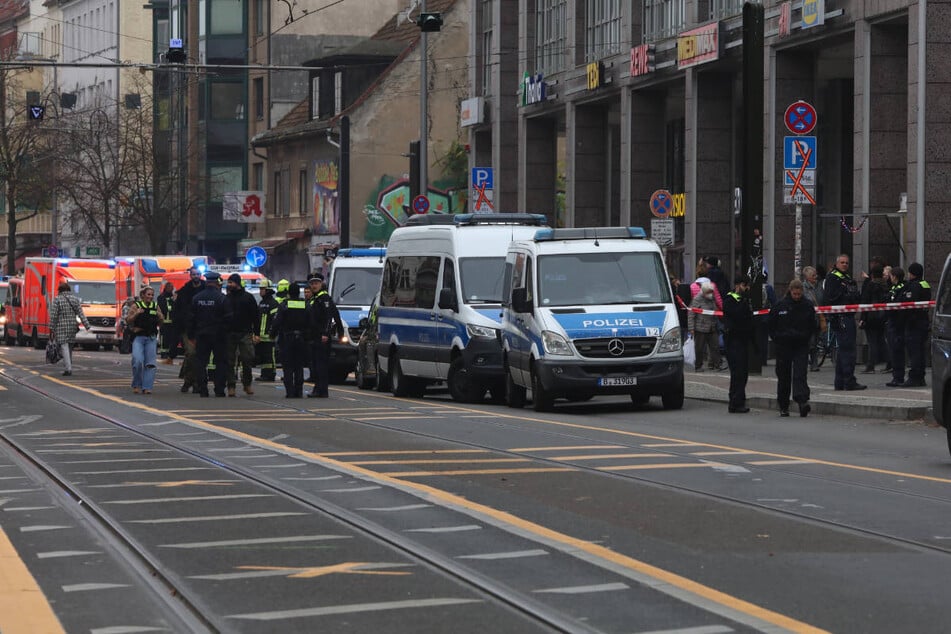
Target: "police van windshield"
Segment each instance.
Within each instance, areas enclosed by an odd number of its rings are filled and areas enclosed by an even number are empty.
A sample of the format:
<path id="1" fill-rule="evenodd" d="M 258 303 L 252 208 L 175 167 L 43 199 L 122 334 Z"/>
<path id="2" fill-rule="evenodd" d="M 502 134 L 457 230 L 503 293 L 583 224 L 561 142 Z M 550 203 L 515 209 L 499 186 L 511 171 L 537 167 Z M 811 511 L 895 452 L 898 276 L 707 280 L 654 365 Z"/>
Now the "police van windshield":
<path id="1" fill-rule="evenodd" d="M 595 305 L 614 304 L 646 304 L 667 303 L 671 301 L 670 287 L 659 255 L 655 253 L 596 253 L 547 255 L 538 258 L 539 306 Z"/>
<path id="2" fill-rule="evenodd" d="M 114 283 L 90 282 L 72 282 L 71 287 L 72 291 L 80 298 L 83 303 L 90 304 L 116 304 L 116 288 Z"/>
<path id="3" fill-rule="evenodd" d="M 349 268 L 339 267 L 334 272 L 332 298 L 337 305 L 345 305 L 368 306 L 380 289 L 382 268 Z"/>
<path id="4" fill-rule="evenodd" d="M 505 268 L 505 257 L 500 257 L 484 258 L 461 258 L 459 262 L 463 301 L 468 304 L 500 304 L 502 300 L 502 290 Z"/>

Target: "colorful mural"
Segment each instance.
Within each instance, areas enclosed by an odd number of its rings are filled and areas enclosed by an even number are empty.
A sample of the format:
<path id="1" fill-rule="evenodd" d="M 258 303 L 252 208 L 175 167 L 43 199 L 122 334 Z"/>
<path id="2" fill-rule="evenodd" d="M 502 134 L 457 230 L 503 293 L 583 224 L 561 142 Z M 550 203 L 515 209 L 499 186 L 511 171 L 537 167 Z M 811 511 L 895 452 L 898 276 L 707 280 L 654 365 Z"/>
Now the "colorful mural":
<path id="1" fill-rule="evenodd" d="M 340 225 L 340 211 L 338 193 L 338 177 L 339 173 L 337 161 L 314 161 L 314 192 L 313 204 L 315 224 L 314 233 L 318 235 L 338 234 Z"/>
<path id="2" fill-rule="evenodd" d="M 385 242 L 396 227 L 404 225 L 413 212 L 411 206 L 409 180 L 405 178 L 396 179 L 390 176 L 383 176 L 371 198 L 364 206 L 363 212 L 366 217 L 366 226 L 362 241 L 369 243 Z M 430 203 L 430 213 L 465 213 L 467 205 L 467 190 L 440 189 L 436 187 L 429 187 L 428 196 Z"/>

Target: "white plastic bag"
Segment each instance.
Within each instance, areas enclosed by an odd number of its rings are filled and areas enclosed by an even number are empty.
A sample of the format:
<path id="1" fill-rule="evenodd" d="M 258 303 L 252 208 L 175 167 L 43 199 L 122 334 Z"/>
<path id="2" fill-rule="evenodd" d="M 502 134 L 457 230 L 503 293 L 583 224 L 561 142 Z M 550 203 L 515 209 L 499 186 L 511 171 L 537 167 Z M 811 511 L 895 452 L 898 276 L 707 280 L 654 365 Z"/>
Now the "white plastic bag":
<path id="1" fill-rule="evenodd" d="M 694 338 L 688 337 L 683 346 L 684 363 L 686 367 L 693 367 L 695 364 L 696 358 Z"/>

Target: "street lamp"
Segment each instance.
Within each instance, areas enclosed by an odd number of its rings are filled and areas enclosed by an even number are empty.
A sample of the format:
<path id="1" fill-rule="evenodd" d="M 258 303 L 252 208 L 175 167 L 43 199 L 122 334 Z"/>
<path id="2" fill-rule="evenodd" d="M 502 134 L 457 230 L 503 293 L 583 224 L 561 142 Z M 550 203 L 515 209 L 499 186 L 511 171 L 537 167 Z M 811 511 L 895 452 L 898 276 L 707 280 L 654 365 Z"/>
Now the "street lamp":
<path id="1" fill-rule="evenodd" d="M 428 196 L 428 123 L 427 100 L 427 83 L 428 33 L 439 31 L 443 23 L 440 13 L 426 13 L 426 0 L 420 0 L 420 13 L 417 22 L 421 32 L 420 91 L 420 136 L 418 162 L 419 166 L 419 194 Z"/>

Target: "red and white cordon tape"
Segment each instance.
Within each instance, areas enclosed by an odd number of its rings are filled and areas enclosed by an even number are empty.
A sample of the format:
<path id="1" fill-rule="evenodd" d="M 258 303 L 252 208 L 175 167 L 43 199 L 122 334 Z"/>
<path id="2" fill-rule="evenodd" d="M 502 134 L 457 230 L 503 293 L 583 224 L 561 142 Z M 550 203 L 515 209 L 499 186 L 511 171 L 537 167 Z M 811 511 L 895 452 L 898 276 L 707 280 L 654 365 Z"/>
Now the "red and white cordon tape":
<path id="1" fill-rule="evenodd" d="M 816 307 L 816 313 L 833 314 L 864 312 L 869 312 L 918 309 L 934 307 L 936 303 L 933 299 L 929 301 L 855 304 Z M 723 316 L 723 312 L 718 310 L 710 310 L 688 307 L 684 303 L 682 299 L 678 297 L 677 299 L 680 306 L 693 313 L 706 315 Z M 753 311 L 753 315 L 766 315 L 771 311 L 768 309 Z"/>

